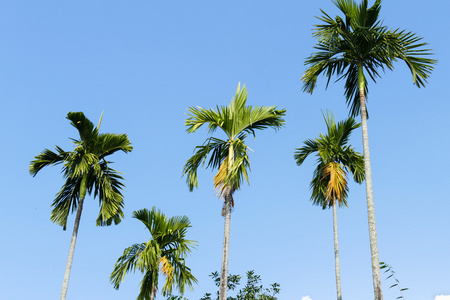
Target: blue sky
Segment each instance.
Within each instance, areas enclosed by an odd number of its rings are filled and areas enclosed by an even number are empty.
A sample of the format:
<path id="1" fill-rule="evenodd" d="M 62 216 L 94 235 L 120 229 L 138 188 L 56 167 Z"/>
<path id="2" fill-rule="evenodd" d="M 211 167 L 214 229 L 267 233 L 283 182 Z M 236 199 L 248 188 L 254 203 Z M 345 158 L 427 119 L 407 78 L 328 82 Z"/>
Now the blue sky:
<path id="1" fill-rule="evenodd" d="M 1 171 L 3 216 L 0 220 L 2 298 L 7 299 L 58 299 L 67 257 L 74 216 L 70 217 L 68 230 L 64 231 L 49 220 L 52 200 L 63 183 L 59 167 L 48 168 L 33 178 L 28 174 L 28 164 L 41 150 L 58 145 L 68 150 L 72 147 L 69 138 L 78 134 L 65 118 L 69 111 L 83 111 L 95 124 L 104 110 L 101 132 L 127 133 L 135 149 L 129 154 L 116 153 L 111 159 L 125 178 L 125 218 L 119 226 L 95 227 L 98 205 L 93 198 L 86 199 L 71 275 L 67 299 L 132 299 L 137 296 L 140 274 L 129 274 L 117 292 L 108 281 L 113 265 L 126 246 L 150 239 L 142 224 L 130 217 L 134 210 L 156 206 L 168 215 L 188 215 L 193 225 L 188 235 L 200 245 L 187 260 L 200 284 L 187 297 L 194 300 L 216 289 L 208 275 L 220 268 L 223 228 L 221 205 L 213 190 L 213 171 L 200 170 L 199 189 L 190 193 L 181 175 L 184 163 L 208 135 L 204 129 L 187 135 L 184 124 L 188 106 L 212 107 L 229 104 L 239 82 L 247 84 L 249 105 L 275 105 L 287 109 L 286 126 L 279 131 L 267 130 L 247 141 L 252 151 L 250 183 L 235 194 L 236 206 L 231 218 L 230 273 L 243 275 L 250 269 L 261 275 L 265 285 L 276 282 L 281 284 L 280 299 L 331 299 L 335 297 L 332 212 L 311 205 L 309 186 L 314 166 L 313 157 L 298 168 L 293 158 L 294 149 L 326 129 L 321 112 L 330 109 L 339 121 L 347 116 L 342 83 L 331 84 L 326 91 L 323 77 L 313 95 L 302 93 L 299 79 L 305 69 L 303 63 L 315 44 L 310 32 L 322 8 L 333 17 L 338 12 L 330 0 L 304 1 L 112 1 L 3 1 L 0 5 L 0 82 L 3 173 Z M 411 300 L 432 300 L 437 295 L 450 295 L 450 201 L 447 189 L 450 181 L 446 158 L 450 150 L 447 95 L 448 79 L 448 2 L 441 0 L 428 1 L 384 0 L 381 16 L 386 26 L 414 31 L 426 39 L 439 62 L 425 89 L 415 88 L 406 65 L 399 63 L 368 89 L 369 131 L 380 259 L 393 266 L 402 286 L 410 288 L 404 296 Z M 373 298 L 365 190 L 364 185 L 350 184 L 349 207 L 338 211 L 342 288 L 345 300 Z M 385 299 L 396 299 L 398 292 L 388 287 L 393 283 L 383 279 Z M 361 132 L 356 130 L 350 141 L 357 150 L 362 151 Z"/>

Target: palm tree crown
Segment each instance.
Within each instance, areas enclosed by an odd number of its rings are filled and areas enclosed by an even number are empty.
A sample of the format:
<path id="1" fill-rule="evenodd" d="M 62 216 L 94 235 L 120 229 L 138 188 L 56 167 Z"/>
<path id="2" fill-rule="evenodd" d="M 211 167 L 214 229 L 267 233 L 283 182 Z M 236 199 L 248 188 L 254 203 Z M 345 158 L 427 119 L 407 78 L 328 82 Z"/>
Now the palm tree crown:
<path id="1" fill-rule="evenodd" d="M 191 274 L 191 270 L 185 264 L 185 258 L 191 251 L 193 247 L 197 245 L 196 241 L 186 240 L 187 229 L 191 227 L 189 219 L 185 216 L 180 216 L 168 218 L 153 206 L 152 210 L 142 209 L 133 213 L 133 217 L 142 222 L 150 232 L 151 238 L 147 243 L 135 244 L 125 249 L 122 256 L 118 259 L 110 278 L 114 288 L 118 289 L 126 274 L 137 269 L 145 276 L 141 282 L 141 288 L 137 300 L 146 300 L 153 299 L 158 288 L 158 283 L 159 273 L 163 274 L 166 278 L 162 291 L 163 296 L 170 295 L 175 285 L 181 294 L 185 293 L 186 284 L 192 290 L 193 284 L 197 282 L 196 278 Z"/>
<path id="2" fill-rule="evenodd" d="M 351 116 L 357 116 L 360 112 L 360 84 L 363 84 L 366 97 L 368 91 L 365 73 L 375 82 L 376 78 L 380 77 L 379 70 L 393 69 L 393 63 L 399 60 L 405 61 L 411 72 L 414 84 L 419 87 L 425 86 L 426 81 L 434 67 L 436 60 L 428 58 L 431 54 L 429 49 L 423 48 L 427 43 L 422 42 L 422 38 L 414 33 L 399 29 L 390 30 L 378 19 L 381 7 L 381 0 L 376 0 L 373 6 L 368 9 L 368 0 L 363 0 L 359 6 L 352 0 L 334 0 L 333 2 L 345 16 L 342 18 L 338 16 L 334 19 L 322 10 L 323 16 L 317 18 L 324 23 L 317 25 L 314 34 L 318 41 L 315 47 L 318 51 L 312 54 L 305 62 L 308 67 L 303 76 L 303 90 L 309 93 L 313 92 L 319 75 L 324 74 L 328 79 L 328 84 L 332 76 L 336 75 L 339 80 L 345 78 L 345 94 L 350 110 Z"/>
<path id="3" fill-rule="evenodd" d="M 75 149 L 69 153 L 56 145 L 56 152 L 46 149 L 32 160 L 29 168 L 30 174 L 34 176 L 45 166 L 63 164 L 63 176 L 67 180 L 52 203 L 53 209 L 51 215 L 51 220 L 66 229 L 68 215 L 77 209 L 78 202 L 86 193 L 90 194 L 94 191 L 94 197 L 98 197 L 100 204 L 100 212 L 96 222 L 100 226 L 110 225 L 113 223 L 118 224 L 123 216 L 123 197 L 120 191 L 124 185 L 120 181 L 124 179 L 119 172 L 110 167 L 111 162 L 106 160 L 106 157 L 118 151 L 129 152 L 133 149 L 126 134 L 99 134 L 100 121 L 97 127 L 80 112 L 69 112 L 67 116 L 71 123 L 79 132 L 79 139 L 72 139 Z"/>
<path id="4" fill-rule="evenodd" d="M 222 197 L 226 187 L 231 188 L 233 192 L 239 189 L 244 178 L 248 183 L 248 176 L 247 171 L 250 166 L 248 154 L 248 146 L 243 142 L 249 133 L 255 137 L 255 130 L 261 130 L 270 127 L 278 129 L 284 125 L 284 120 L 285 110 L 277 110 L 276 106 L 267 107 L 263 106 L 251 107 L 253 106 L 246 106 L 247 96 L 247 91 L 244 84 L 242 90 L 239 83 L 235 96 L 228 107 L 218 106 L 216 110 L 197 107 L 192 107 L 188 108 L 189 113 L 186 122 L 187 130 L 190 134 L 194 132 L 203 125 L 207 124 L 209 133 L 214 133 L 219 127 L 226 135 L 228 139 L 224 140 L 213 137 L 208 138 L 203 145 L 196 147 L 194 155 L 188 160 L 184 167 L 183 173 L 187 178 L 187 183 L 191 192 L 194 187 L 198 187 L 197 171 L 199 167 L 204 165 L 209 155 L 211 155 L 206 167 L 217 168 L 218 172 L 214 179 L 215 188 L 219 188 L 219 193 Z"/>
<path id="5" fill-rule="evenodd" d="M 346 173 L 350 172 L 357 183 L 362 183 L 364 180 L 364 163 L 363 156 L 347 144 L 352 131 L 360 126 L 353 118 L 349 118 L 336 124 L 333 116 L 329 113 L 325 119 L 327 127 L 327 135 L 320 134 L 320 137 L 314 140 L 310 139 L 304 141 L 304 146 L 296 149 L 294 157 L 299 167 L 309 155 L 315 153 L 317 157 L 317 165 L 310 186 L 312 191 L 311 198 L 313 204 L 321 206 L 323 209 L 334 206 L 333 200 L 337 199 L 337 204 L 347 206 L 348 186 Z"/>

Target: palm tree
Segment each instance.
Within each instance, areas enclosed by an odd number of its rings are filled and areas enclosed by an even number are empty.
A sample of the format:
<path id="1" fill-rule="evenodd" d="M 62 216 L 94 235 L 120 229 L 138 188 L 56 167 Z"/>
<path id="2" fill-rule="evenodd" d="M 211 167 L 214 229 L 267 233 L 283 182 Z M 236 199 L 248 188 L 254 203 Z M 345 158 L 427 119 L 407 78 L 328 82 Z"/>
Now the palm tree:
<path id="1" fill-rule="evenodd" d="M 364 179 L 364 161 L 363 156 L 347 144 L 353 130 L 360 126 L 353 118 L 349 118 L 336 124 L 333 115 L 329 113 L 325 119 L 327 127 L 327 135 L 320 134 L 320 137 L 314 140 L 309 139 L 304 142 L 304 146 L 296 149 L 294 156 L 299 167 L 309 155 L 315 153 L 317 157 L 317 166 L 315 170 L 311 184 L 312 193 L 311 198 L 313 204 L 321 206 L 324 209 L 333 207 L 333 220 L 334 240 L 337 299 L 342 300 L 340 273 L 339 252 L 337 226 L 337 205 L 342 206 L 347 206 L 348 187 L 347 180 L 347 173 L 351 172 L 355 181 L 360 184 Z"/>
<path id="2" fill-rule="evenodd" d="M 165 276 L 166 280 L 162 289 L 163 296 L 170 295 L 175 285 L 182 295 L 187 284 L 192 291 L 193 283 L 197 283 L 196 278 L 191 274 L 191 270 L 185 264 L 185 256 L 191 252 L 191 248 L 198 244 L 196 241 L 188 240 L 185 237 L 188 229 L 191 225 L 188 217 L 184 216 L 167 218 L 165 214 L 153 207 L 151 211 L 144 209 L 134 212 L 133 217 L 139 220 L 144 224 L 151 234 L 151 238 L 147 243 L 135 244 L 125 249 L 122 256 L 117 260 L 110 278 L 111 282 L 116 290 L 118 289 L 126 274 L 137 269 L 145 276 L 140 285 L 140 292 L 137 298 L 139 300 L 154 300 L 158 287 L 159 272 Z"/>
<path id="3" fill-rule="evenodd" d="M 376 0 L 373 6 L 368 9 L 368 0 L 363 0 L 359 6 L 352 0 L 334 0 L 333 2 L 344 15 L 344 19 L 338 16 L 334 20 L 322 10 L 323 16 L 318 18 L 325 24 L 316 25 L 314 36 L 318 41 L 315 47 L 317 51 L 313 53 L 306 59 L 305 63 L 308 67 L 302 78 L 304 91 L 312 93 L 316 85 L 317 77 L 323 73 L 328 79 L 328 84 L 332 76 L 336 75 L 338 79 L 345 79 L 345 94 L 351 117 L 361 115 L 366 181 L 368 216 L 375 300 L 381 300 L 382 296 L 378 252 L 371 172 L 368 135 L 366 102 L 368 90 L 368 81 L 366 75 L 375 82 L 376 78 L 380 77 L 379 71 L 387 69 L 392 70 L 394 62 L 401 60 L 405 62 L 411 71 L 414 84 L 418 87 L 423 87 L 432 70 L 436 60 L 427 58 L 431 54 L 429 49 L 424 49 L 427 43 L 422 42 L 422 38 L 413 33 L 398 29 L 390 30 L 378 19 L 381 6 L 381 0 Z"/>
<path id="4" fill-rule="evenodd" d="M 92 122 L 87 119 L 82 112 L 69 112 L 67 116 L 71 123 L 79 132 L 79 139 L 72 139 L 76 149 L 70 152 L 65 151 L 56 145 L 56 152 L 46 149 L 38 155 L 31 163 L 29 169 L 30 174 L 34 176 L 45 166 L 63 164 L 63 175 L 66 181 L 56 196 L 52 204 L 51 220 L 66 230 L 68 215 L 77 210 L 61 294 L 61 300 L 66 298 L 70 273 L 82 210 L 86 193 L 90 194 L 94 193 L 94 198 L 98 196 L 100 207 L 100 212 L 96 222 L 97 226 L 107 226 L 120 223 L 123 213 L 123 197 L 120 190 L 125 186 L 120 181 L 124 179 L 119 172 L 110 167 L 111 162 L 106 160 L 106 157 L 118 151 L 129 152 L 133 149 L 126 134 L 100 134 L 99 129 L 101 122 L 102 116 L 96 129 Z"/>
<path id="5" fill-rule="evenodd" d="M 241 90 L 239 83 L 235 96 L 228 107 L 220 106 L 217 110 L 194 107 L 188 108 L 189 114 L 186 123 L 188 133 L 192 133 L 206 123 L 210 134 L 220 128 L 226 136 L 225 140 L 213 137 L 207 138 L 203 145 L 196 147 L 194 155 L 185 163 L 182 176 L 186 175 L 189 188 L 191 192 L 194 187 L 198 187 L 197 172 L 199 166 L 203 166 L 209 155 L 208 167 L 219 169 L 214 178 L 214 185 L 219 197 L 224 199 L 222 214 L 225 218 L 223 252 L 220 285 L 220 300 L 225 300 L 227 290 L 228 260 L 231 210 L 234 205 L 233 193 L 239 189 L 244 178 L 248 182 L 248 176 L 247 172 L 250 167 L 248 152 L 249 148 L 244 142 L 248 134 L 255 136 L 255 130 L 260 130 L 270 127 L 277 129 L 283 126 L 285 110 L 277 110 L 276 106 L 267 107 L 263 106 L 252 107 L 246 106 L 247 92 L 245 84 Z"/>

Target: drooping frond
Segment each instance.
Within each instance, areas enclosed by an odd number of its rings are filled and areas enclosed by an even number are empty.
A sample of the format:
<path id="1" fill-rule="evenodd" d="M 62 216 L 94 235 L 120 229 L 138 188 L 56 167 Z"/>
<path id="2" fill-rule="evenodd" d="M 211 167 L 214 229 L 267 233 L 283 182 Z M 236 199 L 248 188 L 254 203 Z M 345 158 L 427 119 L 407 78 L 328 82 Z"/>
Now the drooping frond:
<path id="1" fill-rule="evenodd" d="M 327 187 L 326 200 L 329 201 L 333 200 L 333 201 L 337 200 L 340 206 L 342 201 L 347 198 L 348 185 L 347 184 L 347 177 L 344 170 L 342 164 L 335 162 L 331 162 L 324 166 L 323 179 L 328 181 Z"/>
<path id="2" fill-rule="evenodd" d="M 318 151 L 319 144 L 314 140 L 309 139 L 304 141 L 303 142 L 304 146 L 300 148 L 296 148 L 294 153 L 294 157 L 298 166 L 300 166 L 309 155 L 313 153 Z"/>
<path id="3" fill-rule="evenodd" d="M 123 198 L 121 191 L 124 185 L 121 181 L 123 178 L 118 171 L 110 168 L 107 161 L 104 160 L 98 164 L 99 167 L 98 174 L 94 174 L 88 178 L 91 180 L 88 184 L 89 192 L 94 188 L 94 198 L 98 197 L 100 209 L 99 215 L 97 219 L 97 226 L 108 226 L 112 224 L 113 221 L 116 225 L 122 221 L 120 220 L 124 217 L 123 210 L 124 205 Z"/>
<path id="4" fill-rule="evenodd" d="M 66 152 L 58 146 L 54 147 L 56 148 L 57 153 L 54 152 L 46 148 L 43 152 L 36 156 L 34 160 L 30 163 L 29 170 L 30 174 L 34 177 L 40 170 L 46 166 L 52 165 L 56 165 L 62 163 L 68 158 L 69 154 L 70 153 Z"/>
<path id="5" fill-rule="evenodd" d="M 67 221 L 68 215 L 76 210 L 78 205 L 80 185 L 81 183 L 81 178 L 68 177 L 65 183 L 57 194 L 51 206 L 53 207 L 51 214 L 50 220 L 58 225 L 63 227 L 63 230 L 66 230 L 67 226 Z"/>
<path id="6" fill-rule="evenodd" d="M 189 158 L 185 165 L 183 169 L 183 176 L 186 175 L 186 181 L 189 187 L 189 190 L 192 191 L 194 187 L 198 187 L 198 183 L 197 172 L 199 167 L 202 166 L 203 167 L 210 154 L 210 158 L 207 165 L 207 168 L 218 168 L 223 160 L 227 156 L 229 144 L 225 141 L 212 137 L 206 140 L 204 144 L 195 148 L 195 152 L 193 156 Z"/>
<path id="7" fill-rule="evenodd" d="M 110 277 L 110 281 L 113 285 L 115 289 L 119 289 L 121 283 L 124 279 L 126 274 L 130 272 L 134 272 L 136 268 L 141 271 L 145 270 L 142 265 L 139 264 L 139 262 L 143 262 L 143 259 L 139 259 L 142 254 L 146 246 L 145 242 L 140 244 L 135 244 L 130 247 L 126 248 L 115 264 L 114 269 Z"/>

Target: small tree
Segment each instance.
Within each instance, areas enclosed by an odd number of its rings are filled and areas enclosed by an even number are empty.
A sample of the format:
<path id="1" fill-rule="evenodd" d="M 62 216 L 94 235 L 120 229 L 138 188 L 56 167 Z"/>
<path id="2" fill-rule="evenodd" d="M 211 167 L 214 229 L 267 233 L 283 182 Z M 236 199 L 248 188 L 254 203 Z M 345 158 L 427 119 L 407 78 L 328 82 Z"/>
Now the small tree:
<path id="1" fill-rule="evenodd" d="M 246 273 L 247 278 L 247 282 L 244 288 L 239 290 L 239 292 L 235 297 L 229 296 L 226 300 L 276 300 L 278 299 L 274 296 L 280 293 L 280 285 L 276 283 L 271 284 L 269 288 L 265 288 L 262 284 L 260 275 L 256 275 L 254 271 L 252 270 Z M 233 275 L 229 274 L 228 277 L 228 290 L 234 291 L 238 285 L 240 285 L 241 276 L 237 275 Z M 206 293 L 200 300 L 219 300 L 219 291 L 216 291 L 216 298 L 212 298 L 212 293 Z M 220 286 L 220 276 L 217 272 L 213 272 L 210 276 L 218 287 Z M 181 298 L 173 298 L 172 300 L 181 300 Z"/>

